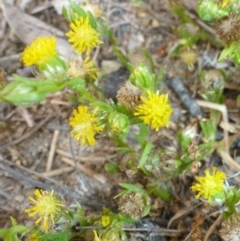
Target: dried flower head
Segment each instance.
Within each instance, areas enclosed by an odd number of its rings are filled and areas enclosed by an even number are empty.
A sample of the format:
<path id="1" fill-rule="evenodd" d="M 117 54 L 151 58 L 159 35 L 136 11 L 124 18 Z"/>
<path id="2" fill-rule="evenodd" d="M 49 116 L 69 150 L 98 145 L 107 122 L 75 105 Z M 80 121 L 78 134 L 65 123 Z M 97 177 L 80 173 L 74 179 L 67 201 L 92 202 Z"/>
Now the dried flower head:
<path id="1" fill-rule="evenodd" d="M 216 31 L 219 36 L 224 42 L 229 43 L 236 41 L 238 41 L 240 34 L 240 18 L 239 16 L 232 15 L 225 17 L 216 23 Z"/>
<path id="2" fill-rule="evenodd" d="M 197 56 L 195 51 L 191 49 L 187 48 L 189 49 L 183 49 L 183 50 L 180 55 L 180 59 L 181 58 L 183 62 L 187 64 L 189 68 L 193 68 L 193 67 L 197 60 Z"/>
<path id="3" fill-rule="evenodd" d="M 84 78 L 95 81 L 97 78 L 97 76 L 98 68 L 96 68 L 93 61 L 91 61 L 89 56 L 87 56 L 84 61 L 80 60 L 74 60 L 70 62 L 70 66 L 67 73 L 68 77 L 73 78 L 78 78 L 76 77 Z"/>
<path id="4" fill-rule="evenodd" d="M 216 90 L 222 88 L 224 88 L 225 81 L 224 80 L 223 74 L 218 70 L 216 69 L 211 69 L 213 70 L 208 70 L 204 72 L 203 87 L 204 89 L 209 91 Z"/>
<path id="5" fill-rule="evenodd" d="M 239 241 L 240 235 L 240 228 L 239 224 L 240 222 L 240 218 L 239 214 L 235 214 L 233 215 L 232 215 L 227 219 L 224 220 L 221 225 L 220 234 L 221 238 L 225 241 Z"/>
<path id="6" fill-rule="evenodd" d="M 29 200 L 33 203 L 33 207 L 25 209 L 25 211 L 29 216 L 30 217 L 34 216 L 38 216 L 38 218 L 34 224 L 38 225 L 42 226 L 43 230 L 47 232 L 51 226 L 55 225 L 56 219 L 62 208 L 64 206 L 57 196 L 55 195 L 53 191 L 41 191 L 38 189 L 34 191 L 34 195 L 36 196 L 36 199 L 29 197 Z"/>
<path id="7" fill-rule="evenodd" d="M 94 17 L 95 18 L 99 18 L 103 15 L 103 11 L 100 8 L 99 3 L 95 2 L 93 2 L 89 3 L 87 0 L 85 4 L 81 4 L 81 8 L 86 12 L 89 12 L 87 11 L 91 12 L 91 13 Z"/>
<path id="8" fill-rule="evenodd" d="M 79 106 L 78 108 L 73 111 L 73 117 L 70 117 L 69 122 L 70 126 L 74 128 L 71 132 L 71 133 L 74 137 L 75 140 L 79 140 L 80 138 L 82 145 L 90 144 L 89 145 L 93 146 L 97 143 L 94 137 L 97 132 L 101 132 L 103 130 L 103 126 L 99 126 L 98 123 L 98 117 L 96 117 L 93 112 L 93 114 L 89 112 L 89 108 L 86 106 Z"/>
<path id="9" fill-rule="evenodd" d="M 213 200 L 216 195 L 217 198 L 219 193 L 220 195 L 224 190 L 224 181 L 226 177 L 226 175 L 224 172 L 220 171 L 217 170 L 216 167 L 213 167 L 212 172 L 212 174 L 210 174 L 210 170 L 209 169 L 205 170 L 205 176 L 203 177 L 196 177 L 197 182 L 191 186 L 192 191 L 197 192 L 196 198 L 198 199 L 202 196 L 211 204 L 217 200 Z"/>
<path id="10" fill-rule="evenodd" d="M 125 215 L 127 215 L 133 218 L 137 218 L 138 219 L 142 217 L 146 208 L 150 203 L 150 199 L 147 195 L 140 193 L 128 193 L 122 196 L 121 197 L 119 203 L 119 210 Z"/>
<path id="11" fill-rule="evenodd" d="M 172 112 L 173 111 L 170 105 L 169 104 L 168 95 L 161 94 L 161 96 L 158 91 L 155 93 L 148 92 L 148 96 L 146 97 L 141 96 L 141 104 L 140 104 L 136 106 L 134 115 L 139 116 L 140 119 L 146 124 L 157 131 L 162 127 L 166 126 L 167 127 L 168 127 L 168 123 Z"/>
<path id="12" fill-rule="evenodd" d="M 126 107 L 130 108 L 134 108 L 140 101 L 140 97 L 142 93 L 137 87 L 131 84 L 131 82 L 127 81 L 120 87 L 120 88 L 117 93 L 116 98 L 117 99 L 119 103 L 123 103 Z"/>
<path id="13" fill-rule="evenodd" d="M 71 30 L 65 35 L 69 38 L 68 42 L 73 43 L 73 46 L 78 54 L 81 54 L 85 52 L 89 53 L 90 52 L 92 48 L 96 47 L 98 45 L 103 43 L 99 38 L 100 34 L 97 30 L 92 27 L 89 21 L 89 17 L 87 16 L 85 17 L 81 17 L 77 19 L 70 23 L 70 26 Z"/>
<path id="14" fill-rule="evenodd" d="M 48 61 L 52 59 L 57 55 L 56 44 L 56 38 L 54 37 L 39 37 L 33 41 L 30 45 L 26 47 L 22 54 L 22 58 L 21 58 L 25 66 L 37 65 L 40 66 L 47 63 Z"/>

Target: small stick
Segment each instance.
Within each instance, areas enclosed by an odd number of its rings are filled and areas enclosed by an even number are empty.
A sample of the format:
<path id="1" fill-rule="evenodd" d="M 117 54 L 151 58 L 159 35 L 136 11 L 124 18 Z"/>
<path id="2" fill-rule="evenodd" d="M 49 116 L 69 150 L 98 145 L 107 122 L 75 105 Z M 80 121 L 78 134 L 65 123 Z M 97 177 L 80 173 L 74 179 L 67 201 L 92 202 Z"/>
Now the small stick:
<path id="1" fill-rule="evenodd" d="M 46 172 L 49 172 L 50 171 L 52 167 L 53 159 L 55 153 L 57 141 L 59 136 L 59 132 L 60 134 L 59 130 L 55 130 L 53 136 L 50 148 L 50 151 L 48 157 L 46 168 Z"/>
<path id="2" fill-rule="evenodd" d="M 215 221 L 210 227 L 209 229 L 208 229 L 203 241 L 205 241 L 209 240 L 209 236 L 213 233 L 213 231 L 217 225 L 219 225 L 222 219 L 222 214 L 219 215 L 219 216 Z"/>
<path id="3" fill-rule="evenodd" d="M 75 162 L 72 160 L 68 158 L 64 157 L 62 157 L 61 160 L 66 163 L 73 167 L 76 167 L 77 164 L 77 166 L 81 172 L 82 172 L 87 175 L 92 177 L 94 174 L 94 172 L 90 169 L 78 163 L 77 162 L 75 166 Z"/>
<path id="4" fill-rule="evenodd" d="M 31 115 L 30 117 L 29 111 L 28 113 L 27 109 L 19 107 L 17 109 L 19 114 L 23 117 L 27 124 L 30 128 L 34 126 L 35 124 L 34 120 L 33 119 Z"/>
<path id="5" fill-rule="evenodd" d="M 45 177 L 50 177 L 59 175 L 63 173 L 70 172 L 74 170 L 74 167 L 65 167 L 57 169 L 50 171 L 48 171 L 40 174 Z"/>

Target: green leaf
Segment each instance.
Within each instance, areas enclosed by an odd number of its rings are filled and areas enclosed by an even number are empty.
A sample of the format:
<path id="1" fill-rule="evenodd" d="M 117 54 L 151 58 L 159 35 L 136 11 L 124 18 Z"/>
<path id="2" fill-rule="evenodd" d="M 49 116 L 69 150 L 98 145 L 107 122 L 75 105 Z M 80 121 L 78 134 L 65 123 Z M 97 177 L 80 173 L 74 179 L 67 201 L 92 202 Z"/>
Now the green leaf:
<path id="1" fill-rule="evenodd" d="M 100 101 L 96 101 L 91 104 L 93 106 L 99 107 L 103 110 L 109 113 L 112 113 L 113 110 L 111 106 L 110 105 L 105 103 L 106 102 Z"/>
<path id="2" fill-rule="evenodd" d="M 64 6 L 62 8 L 62 13 L 65 18 L 68 22 L 71 22 L 71 20 L 68 14 L 67 8 Z"/>
<path id="3" fill-rule="evenodd" d="M 150 213 L 151 207 L 150 205 L 147 205 L 142 215 L 142 217 L 146 216 Z"/>
<path id="4" fill-rule="evenodd" d="M 75 78 L 71 80 L 67 83 L 68 86 L 75 90 L 85 89 L 86 88 L 86 84 L 84 79 L 80 78 Z"/>
<path id="5" fill-rule="evenodd" d="M 215 140 L 216 130 L 216 125 L 213 125 L 213 122 L 211 120 L 207 119 L 207 120 L 200 121 L 200 125 L 202 129 L 204 136 L 204 137 L 210 141 L 214 141 Z"/>
<path id="6" fill-rule="evenodd" d="M 126 183 L 119 183 L 120 186 L 128 190 L 136 193 L 140 193 L 145 194 L 146 192 L 145 190 L 139 187 L 132 184 Z"/>
<path id="7" fill-rule="evenodd" d="M 127 56 L 125 55 L 124 55 L 119 46 L 115 45 L 113 47 L 113 51 L 114 53 L 117 57 L 122 63 L 124 66 L 128 68 L 128 65 L 130 61 L 129 60 Z"/>
<path id="8" fill-rule="evenodd" d="M 142 153 L 141 157 L 139 161 L 139 167 L 141 167 L 145 165 L 146 164 L 152 149 L 153 145 L 151 142 L 147 142 Z"/>
<path id="9" fill-rule="evenodd" d="M 2 237 L 4 241 L 21 241 L 18 237 L 19 234 L 21 237 L 21 238 L 26 235 L 29 231 L 30 230 L 23 225 L 17 225 L 17 223 L 15 219 L 11 217 L 12 227 L 8 229 L 0 229 L 0 237 Z"/>
<path id="10" fill-rule="evenodd" d="M 92 28 L 97 29 L 97 25 L 96 21 L 94 17 L 90 11 L 88 11 L 87 14 L 89 18 L 90 24 Z"/>
<path id="11" fill-rule="evenodd" d="M 36 103 L 42 101 L 46 98 L 46 93 L 42 93 L 32 92 L 33 93 L 21 94 L 17 94 L 4 97 L 4 100 L 9 103 L 17 105 L 24 107 L 26 107 Z"/>
<path id="12" fill-rule="evenodd" d="M 51 233 L 50 233 L 39 236 L 39 240 L 42 241 L 66 241 L 70 240 L 71 236 L 71 232 L 69 231 L 63 231 L 65 232 Z"/>
<path id="13" fill-rule="evenodd" d="M 238 50 L 238 43 L 232 43 L 229 47 L 225 47 L 222 51 L 218 59 L 218 62 L 220 62 L 228 58 L 233 58 L 233 57 Z"/>
<path id="14" fill-rule="evenodd" d="M 70 0 L 69 1 L 70 5 L 72 10 L 76 13 L 77 13 L 79 17 L 81 16 L 82 17 L 86 17 L 87 14 L 86 13 L 79 5 L 74 2 Z"/>
<path id="15" fill-rule="evenodd" d="M 171 193 L 165 190 L 161 187 L 157 186 L 155 186 L 151 187 L 148 191 L 149 195 L 150 194 L 152 193 L 161 199 L 165 201 L 170 201 L 171 199 Z"/>

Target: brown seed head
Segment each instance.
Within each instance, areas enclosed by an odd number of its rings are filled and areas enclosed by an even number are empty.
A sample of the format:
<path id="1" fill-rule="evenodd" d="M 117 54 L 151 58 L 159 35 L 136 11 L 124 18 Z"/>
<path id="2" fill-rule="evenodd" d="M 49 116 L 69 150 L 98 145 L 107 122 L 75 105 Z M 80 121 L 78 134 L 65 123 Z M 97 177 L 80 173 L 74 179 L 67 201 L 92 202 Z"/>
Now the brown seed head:
<path id="1" fill-rule="evenodd" d="M 224 42 L 229 43 L 233 42 L 238 40 L 240 35 L 240 18 L 239 16 L 231 15 L 227 17 L 225 17 L 218 22 L 217 21 L 216 27 L 216 31 L 219 36 Z"/>
<path id="2" fill-rule="evenodd" d="M 240 220 L 240 216 L 236 214 L 231 216 L 227 219 L 222 222 L 222 226 L 220 230 L 220 234 L 221 238 L 225 241 L 239 241 L 240 235 L 240 225 L 239 227 Z"/>
<path id="3" fill-rule="evenodd" d="M 137 87 L 133 85 L 128 81 L 126 81 L 120 88 L 117 93 L 117 95 L 116 97 L 119 103 L 123 103 L 125 105 L 129 108 L 134 108 L 140 101 L 141 92 Z"/>

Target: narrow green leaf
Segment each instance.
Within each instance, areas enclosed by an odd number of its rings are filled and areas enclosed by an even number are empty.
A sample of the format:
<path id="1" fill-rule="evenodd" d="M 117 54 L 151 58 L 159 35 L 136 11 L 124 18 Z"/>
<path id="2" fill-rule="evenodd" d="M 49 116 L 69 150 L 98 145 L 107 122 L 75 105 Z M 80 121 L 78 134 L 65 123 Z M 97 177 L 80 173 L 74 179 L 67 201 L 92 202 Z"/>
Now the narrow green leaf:
<path id="1" fill-rule="evenodd" d="M 142 193 L 144 194 L 146 193 L 145 190 L 139 187 L 132 184 L 126 183 L 119 183 L 120 186 L 130 191 L 138 193 Z"/>
<path id="2" fill-rule="evenodd" d="M 148 142 L 147 142 L 145 146 L 141 157 L 139 163 L 139 167 L 141 167 L 145 165 L 148 159 L 152 149 L 153 145 L 152 143 Z"/>

